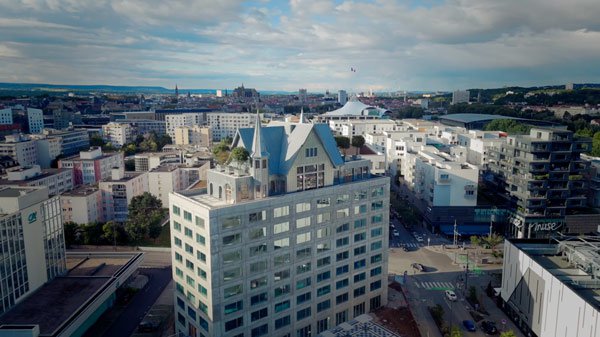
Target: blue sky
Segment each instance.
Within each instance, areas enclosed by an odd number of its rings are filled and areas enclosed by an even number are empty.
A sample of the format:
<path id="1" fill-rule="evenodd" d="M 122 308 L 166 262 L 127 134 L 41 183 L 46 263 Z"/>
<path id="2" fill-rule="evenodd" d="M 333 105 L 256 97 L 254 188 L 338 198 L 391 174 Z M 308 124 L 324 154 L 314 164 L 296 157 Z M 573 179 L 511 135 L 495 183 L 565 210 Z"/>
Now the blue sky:
<path id="1" fill-rule="evenodd" d="M 241 84 L 261 90 L 295 90 L 307 87 L 310 91 L 339 90 L 452 90 L 479 87 L 521 86 L 591 82 L 600 82 L 600 6 L 597 0 L 353 0 L 293 0 L 287 1 L 193 0 L 0 0 L 0 81 L 69 84 L 155 85 L 171 88 L 177 83 L 180 88 L 231 88 Z"/>

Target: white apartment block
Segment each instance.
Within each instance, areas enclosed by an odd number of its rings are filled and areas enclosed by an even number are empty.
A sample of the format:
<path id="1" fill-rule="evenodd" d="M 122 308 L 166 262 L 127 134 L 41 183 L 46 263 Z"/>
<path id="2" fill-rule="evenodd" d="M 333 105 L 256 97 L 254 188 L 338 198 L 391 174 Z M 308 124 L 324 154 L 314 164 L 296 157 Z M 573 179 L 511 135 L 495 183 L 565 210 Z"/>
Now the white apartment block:
<path id="1" fill-rule="evenodd" d="M 467 133 L 458 135 L 458 144 L 467 148 L 467 162 L 471 164 L 477 165 L 484 169 L 486 168 L 488 161 L 488 153 L 491 148 L 499 148 L 501 143 L 506 142 L 506 137 L 500 137 L 500 133 L 497 131 L 487 131 L 471 130 Z"/>
<path id="2" fill-rule="evenodd" d="M 134 136 L 133 129 L 130 124 L 122 123 L 111 122 L 102 126 L 102 134 L 105 141 L 109 142 L 115 147 L 119 148 L 128 143 L 132 141 Z"/>
<path id="3" fill-rule="evenodd" d="M 0 109 L 0 124 L 7 125 L 9 124 L 13 124 L 13 115 L 12 110 L 11 108 L 7 108 L 5 109 Z"/>
<path id="4" fill-rule="evenodd" d="M 176 145 L 193 145 L 201 147 L 211 147 L 213 138 L 212 131 L 210 127 L 204 127 L 197 125 L 193 126 L 189 126 L 179 127 L 175 128 L 173 142 Z"/>
<path id="5" fill-rule="evenodd" d="M 59 168 L 68 168 L 73 170 L 74 182 L 74 186 L 78 186 L 82 184 L 89 185 L 95 184 L 102 180 L 109 179 L 111 176 L 112 169 L 116 167 L 120 168 L 124 168 L 124 156 L 122 152 L 107 153 L 103 153 L 100 147 L 90 148 L 90 151 L 81 151 L 79 156 L 74 156 L 59 160 L 58 164 Z"/>
<path id="6" fill-rule="evenodd" d="M 176 332 L 190 336 L 314 336 L 333 327 L 386 304 L 387 300 L 387 256 L 389 213 L 389 178 L 371 175 L 368 160 L 343 161 L 327 125 L 279 123 L 261 127 L 257 117 L 254 128 L 240 129 L 233 140 L 233 147 L 245 147 L 251 154 L 250 161 L 208 171 L 208 189 L 171 193 L 169 206 L 171 222 Z"/>
<path id="7" fill-rule="evenodd" d="M 87 224 L 95 222 L 104 222 L 102 198 L 102 193 L 99 188 L 92 186 L 84 185 L 76 189 L 62 194 L 60 197 L 63 219 L 64 222 L 74 222 L 78 224 Z"/>
<path id="8" fill-rule="evenodd" d="M 137 173 L 125 173 L 123 167 L 111 169 L 111 177 L 100 182 L 98 186 L 102 194 L 102 210 L 105 221 L 126 222 L 128 217 L 128 207 L 133 197 L 141 195 L 145 192 L 148 192 L 148 176 L 147 172 Z"/>
<path id="9" fill-rule="evenodd" d="M 195 125 L 199 125 L 203 124 L 204 117 L 204 113 L 184 113 L 182 114 L 174 114 L 165 116 L 166 124 L 166 133 L 173 139 L 175 139 L 175 129 L 179 127 L 183 127 L 187 126 L 190 127 Z"/>
<path id="10" fill-rule="evenodd" d="M 406 154 L 403 163 L 405 167 L 403 170 L 405 183 L 412 189 L 416 197 L 423 200 L 431 207 L 477 206 L 477 190 L 479 174 L 479 168 L 473 165 L 461 162 L 453 161 L 456 159 L 445 153 L 438 151 L 434 146 L 424 146 L 416 152 L 411 151 Z"/>
<path id="11" fill-rule="evenodd" d="M 346 91 L 344 90 L 339 90 L 338 93 L 338 104 L 339 102 L 342 106 L 346 104 L 348 100 L 348 95 Z"/>
<path id="12" fill-rule="evenodd" d="M 44 135 L 31 135 L 31 138 L 35 140 L 37 153 L 37 163 L 43 168 L 50 168 L 53 160 L 54 160 L 61 154 L 62 148 L 62 137 L 48 137 Z"/>
<path id="13" fill-rule="evenodd" d="M 37 164 L 37 153 L 36 142 L 22 135 L 7 135 L 4 142 L 0 142 L 0 156 L 9 156 L 13 158 L 22 166 L 32 166 Z"/>
<path id="14" fill-rule="evenodd" d="M 170 164 L 177 164 L 181 163 L 181 154 L 177 152 L 148 152 L 136 154 L 134 158 L 135 168 L 136 172 L 145 172 L 150 171 L 160 166 Z"/>
<path id="15" fill-rule="evenodd" d="M 399 131 L 383 132 L 386 136 L 386 143 L 387 159 L 390 172 L 390 176 L 395 177 L 398 173 L 403 174 L 402 169 L 402 162 L 406 154 L 409 150 L 426 144 L 427 138 L 426 132 L 416 131 Z"/>
<path id="16" fill-rule="evenodd" d="M 341 135 L 346 137 L 350 137 L 360 135 L 364 137 L 366 133 L 377 132 L 393 131 L 397 130 L 397 123 L 392 120 L 350 120 L 345 123 L 341 123 Z"/>
<path id="17" fill-rule="evenodd" d="M 187 172 L 174 165 L 166 165 L 164 166 L 160 166 L 148 172 L 148 178 L 149 188 L 148 192 L 161 200 L 163 207 L 168 207 L 169 203 L 169 194 L 172 192 L 178 192 L 188 187 Z"/>
<path id="18" fill-rule="evenodd" d="M 213 141 L 219 141 L 227 137 L 233 137 L 239 128 L 247 128 L 253 126 L 254 116 L 252 113 L 207 113 L 207 125 L 211 127 L 213 139 Z"/>
<path id="19" fill-rule="evenodd" d="M 7 171 L 7 179 L 0 180 L 0 185 L 36 186 L 44 186 L 48 188 L 48 193 L 50 196 L 59 195 L 73 189 L 73 171 L 69 169 L 46 169 L 42 170 L 38 164 L 30 167 L 23 167 L 16 169 L 11 169 Z"/>
<path id="20" fill-rule="evenodd" d="M 166 122 L 164 121 L 148 119 L 121 119 L 115 121 L 116 123 L 129 125 L 132 128 L 133 138 L 138 135 L 144 135 L 153 132 L 159 137 L 166 134 Z"/>
<path id="21" fill-rule="evenodd" d="M 42 133 L 44 129 L 43 114 L 42 109 L 27 108 L 27 114 L 29 129 L 29 133 L 33 134 L 37 134 Z"/>
<path id="22" fill-rule="evenodd" d="M 59 197 L 49 197 L 47 187 L 29 187 L 5 186 L 0 188 L 0 231 L 2 235 L 0 239 L 0 252 L 4 258 L 0 272 L 0 295 L 2 299 L 0 303 L 0 314 L 5 313 L 31 293 L 48 281 L 67 272 L 66 266 L 64 232 Z"/>

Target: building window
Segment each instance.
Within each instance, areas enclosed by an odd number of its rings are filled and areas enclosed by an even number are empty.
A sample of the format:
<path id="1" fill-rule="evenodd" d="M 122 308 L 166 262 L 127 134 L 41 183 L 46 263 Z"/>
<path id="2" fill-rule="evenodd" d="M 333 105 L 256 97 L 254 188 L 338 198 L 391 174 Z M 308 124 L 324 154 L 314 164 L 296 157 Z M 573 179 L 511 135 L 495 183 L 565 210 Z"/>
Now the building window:
<path id="1" fill-rule="evenodd" d="M 306 218 L 301 218 L 296 220 L 296 228 L 301 228 L 305 227 L 310 226 L 311 222 L 311 218 L 309 217 L 304 217 Z"/>
<path id="2" fill-rule="evenodd" d="M 311 292 L 308 292 L 297 296 L 296 302 L 297 300 L 297 305 L 299 305 L 306 302 L 311 300 Z"/>
<path id="3" fill-rule="evenodd" d="M 326 300 L 326 301 L 321 302 L 317 304 L 317 312 L 320 312 L 329 309 L 331 306 L 331 302 L 330 300 Z"/>
<path id="4" fill-rule="evenodd" d="M 365 232 L 361 232 L 354 235 L 354 242 L 358 242 L 362 241 L 366 239 L 366 234 Z"/>
<path id="5" fill-rule="evenodd" d="M 266 220 L 266 211 L 259 211 L 261 212 L 250 213 L 249 216 L 249 220 L 250 222 L 254 222 L 259 221 Z"/>
<path id="6" fill-rule="evenodd" d="M 325 271 L 325 272 L 317 274 L 317 283 L 323 281 L 327 280 L 331 278 L 331 272 L 329 271 Z"/>
<path id="7" fill-rule="evenodd" d="M 336 290 L 338 290 L 347 287 L 349 284 L 349 279 L 347 278 L 342 280 L 336 281 Z"/>
<path id="8" fill-rule="evenodd" d="M 361 315 L 365 313 L 365 304 L 364 302 L 354 306 L 354 317 Z"/>
<path id="9" fill-rule="evenodd" d="M 373 277 L 381 274 L 382 272 L 382 267 L 380 266 L 375 268 L 374 268 L 370 270 L 370 276 Z"/>
<path id="10" fill-rule="evenodd" d="M 298 290 L 302 289 L 311 285 L 311 277 L 307 277 L 307 278 L 296 281 L 296 290 Z"/>
<path id="11" fill-rule="evenodd" d="M 275 240 L 274 243 L 274 248 L 275 250 L 289 247 L 289 238 L 281 238 L 283 239 Z"/>
<path id="12" fill-rule="evenodd" d="M 317 290 L 317 297 L 323 296 L 330 293 L 331 291 L 331 286 L 329 285 L 322 287 L 318 289 Z"/>
<path id="13" fill-rule="evenodd" d="M 311 165 L 307 165 L 302 167 L 297 167 L 297 190 L 307 190 L 325 186 L 324 185 L 324 164 L 315 164 Z"/>
<path id="14" fill-rule="evenodd" d="M 366 253 L 366 246 L 364 245 L 359 247 L 354 248 L 354 256 L 356 256 L 361 255 Z"/>
<path id="15" fill-rule="evenodd" d="M 173 205 L 173 212 L 174 214 L 179 216 L 180 214 L 180 208 L 177 206 Z"/>
<path id="16" fill-rule="evenodd" d="M 275 304 L 274 308 L 276 313 L 278 313 L 286 310 L 290 308 L 290 302 L 291 301 L 288 300 Z"/>
<path id="17" fill-rule="evenodd" d="M 370 303 L 370 310 L 373 310 L 378 308 L 381 307 L 381 297 L 379 294 L 378 296 L 371 298 Z"/>
<path id="18" fill-rule="evenodd" d="M 366 279 L 366 274 L 367 273 L 364 272 L 354 275 L 354 283 L 357 283 L 362 281 Z"/>
<path id="19" fill-rule="evenodd" d="M 289 231 L 289 222 L 282 222 L 284 223 L 279 223 L 274 225 L 274 234 L 278 234 L 283 233 Z"/>
<path id="20" fill-rule="evenodd" d="M 225 323 L 225 331 L 229 331 L 237 328 L 243 326 L 243 317 L 238 317 Z"/>
<path id="21" fill-rule="evenodd" d="M 263 293 L 262 293 L 252 296 L 250 300 L 251 300 L 251 305 L 254 306 L 264 302 L 268 301 L 268 296 L 266 292 L 265 292 Z"/>
<path id="22" fill-rule="evenodd" d="M 296 204 L 296 213 L 306 212 L 311 210 L 311 204 L 306 202 L 304 202 Z"/>
<path id="23" fill-rule="evenodd" d="M 338 325 L 347 321 L 347 310 L 346 310 L 336 313 L 336 325 Z"/>
<path id="24" fill-rule="evenodd" d="M 297 311 L 297 321 L 304 319 L 311 316 L 311 307 L 308 307 Z M 309 334 L 308 336 L 310 336 Z"/>
<path id="25" fill-rule="evenodd" d="M 289 315 L 288 315 L 275 320 L 275 329 L 279 329 L 289 325 L 291 324 L 291 320 Z"/>
<path id="26" fill-rule="evenodd" d="M 342 261 L 349 258 L 349 251 L 345 251 L 336 254 L 336 262 Z"/>
<path id="27" fill-rule="evenodd" d="M 274 209 L 274 218 L 285 216 L 289 215 L 289 206 L 281 206 L 283 207 L 278 207 Z"/>
<path id="28" fill-rule="evenodd" d="M 372 282 L 370 285 L 370 291 L 373 291 L 381 288 L 381 280 L 377 280 L 379 281 Z"/>
<path id="29" fill-rule="evenodd" d="M 261 319 L 268 316 L 268 308 L 264 308 L 259 310 L 258 310 L 251 313 L 251 321 L 253 322 L 257 320 Z"/>
<path id="30" fill-rule="evenodd" d="M 225 315 L 233 313 L 239 311 L 243 310 L 243 300 L 242 302 L 241 300 L 236 302 L 228 304 L 224 306 L 224 313 Z"/>
<path id="31" fill-rule="evenodd" d="M 317 149 L 318 148 L 307 148 L 306 147 L 305 152 L 306 157 L 316 157 L 318 152 Z"/>
<path id="32" fill-rule="evenodd" d="M 311 248 L 309 247 L 305 248 L 302 249 L 296 251 L 297 259 L 299 259 L 306 258 L 311 256 Z"/>
<path id="33" fill-rule="evenodd" d="M 346 293 L 336 296 L 336 305 L 338 305 L 348 301 L 349 298 L 348 293 Z"/>
<path id="34" fill-rule="evenodd" d="M 336 228 L 336 233 L 341 233 L 345 231 L 348 231 L 350 227 L 349 224 L 350 223 L 344 223 Z"/>
<path id="35" fill-rule="evenodd" d="M 311 239 L 311 232 L 305 232 L 307 233 L 302 233 L 297 235 L 296 242 L 298 244 L 302 244 L 310 241 Z"/>
<path id="36" fill-rule="evenodd" d="M 196 242 L 203 246 L 205 246 L 206 241 L 204 236 L 200 235 L 201 234 L 196 234 Z"/>
<path id="37" fill-rule="evenodd" d="M 192 214 L 184 210 L 184 219 L 187 221 L 191 222 L 192 220 Z"/>

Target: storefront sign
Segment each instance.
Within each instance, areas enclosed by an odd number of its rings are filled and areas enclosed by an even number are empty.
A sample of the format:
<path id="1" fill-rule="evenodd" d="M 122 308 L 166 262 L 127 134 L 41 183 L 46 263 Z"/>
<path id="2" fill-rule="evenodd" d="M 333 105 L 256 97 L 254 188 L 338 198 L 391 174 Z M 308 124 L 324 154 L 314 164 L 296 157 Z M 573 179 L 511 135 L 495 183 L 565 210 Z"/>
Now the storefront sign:
<path id="1" fill-rule="evenodd" d="M 37 212 L 33 212 L 28 215 L 28 223 L 30 224 L 36 221 L 37 219 Z"/>

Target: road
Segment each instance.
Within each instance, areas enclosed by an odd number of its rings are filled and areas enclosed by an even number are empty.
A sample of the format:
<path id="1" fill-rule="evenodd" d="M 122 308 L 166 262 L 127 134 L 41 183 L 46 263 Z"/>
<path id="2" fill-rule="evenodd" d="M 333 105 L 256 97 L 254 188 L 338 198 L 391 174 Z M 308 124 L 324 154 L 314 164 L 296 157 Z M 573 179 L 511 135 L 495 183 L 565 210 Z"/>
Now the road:
<path id="1" fill-rule="evenodd" d="M 407 282 L 403 287 L 408 297 L 409 304 L 424 336 L 440 336 L 439 332 L 426 308 L 437 304 L 441 305 L 445 312 L 444 319 L 452 325 L 460 327 L 465 336 L 486 336 L 478 326 L 476 332 L 467 332 L 462 325 L 462 320 L 474 320 L 469 313 L 471 309 L 470 304 L 466 301 L 464 292 L 465 286 L 463 282 L 465 276 L 464 265 L 455 262 L 441 247 L 451 243 L 448 239 L 432 234 L 423 228 L 406 229 L 395 218 L 390 223 L 395 227 L 390 229 L 389 273 L 400 275 L 407 274 Z M 468 286 L 474 285 L 478 290 L 485 307 L 491 314 L 485 319 L 497 322 L 497 328 L 501 328 L 500 323 L 503 319 L 508 320 L 504 314 L 492 304 L 491 300 L 484 294 L 482 289 L 490 280 L 489 271 L 493 269 L 497 270 L 499 266 L 483 267 L 480 275 L 470 275 L 468 279 Z M 456 302 L 447 300 L 444 293 L 446 289 L 455 291 L 458 298 Z M 425 272 L 420 272 L 412 268 L 411 264 L 416 262 L 421 264 L 426 268 Z M 507 328 L 511 328 L 519 336 L 523 336 L 509 321 Z M 423 238 L 423 243 L 417 242 L 412 232 Z M 406 252 L 401 249 L 404 245 L 410 250 Z M 393 230 L 398 230 L 397 236 L 393 234 Z"/>
<path id="2" fill-rule="evenodd" d="M 110 328 L 104 333 L 103 337 L 124 336 L 130 336 L 135 330 L 139 323 L 157 299 L 171 279 L 171 267 L 164 267 L 162 268 L 141 268 L 140 273 L 148 276 L 149 280 L 145 288 L 136 294 L 122 313 L 114 322 Z"/>

